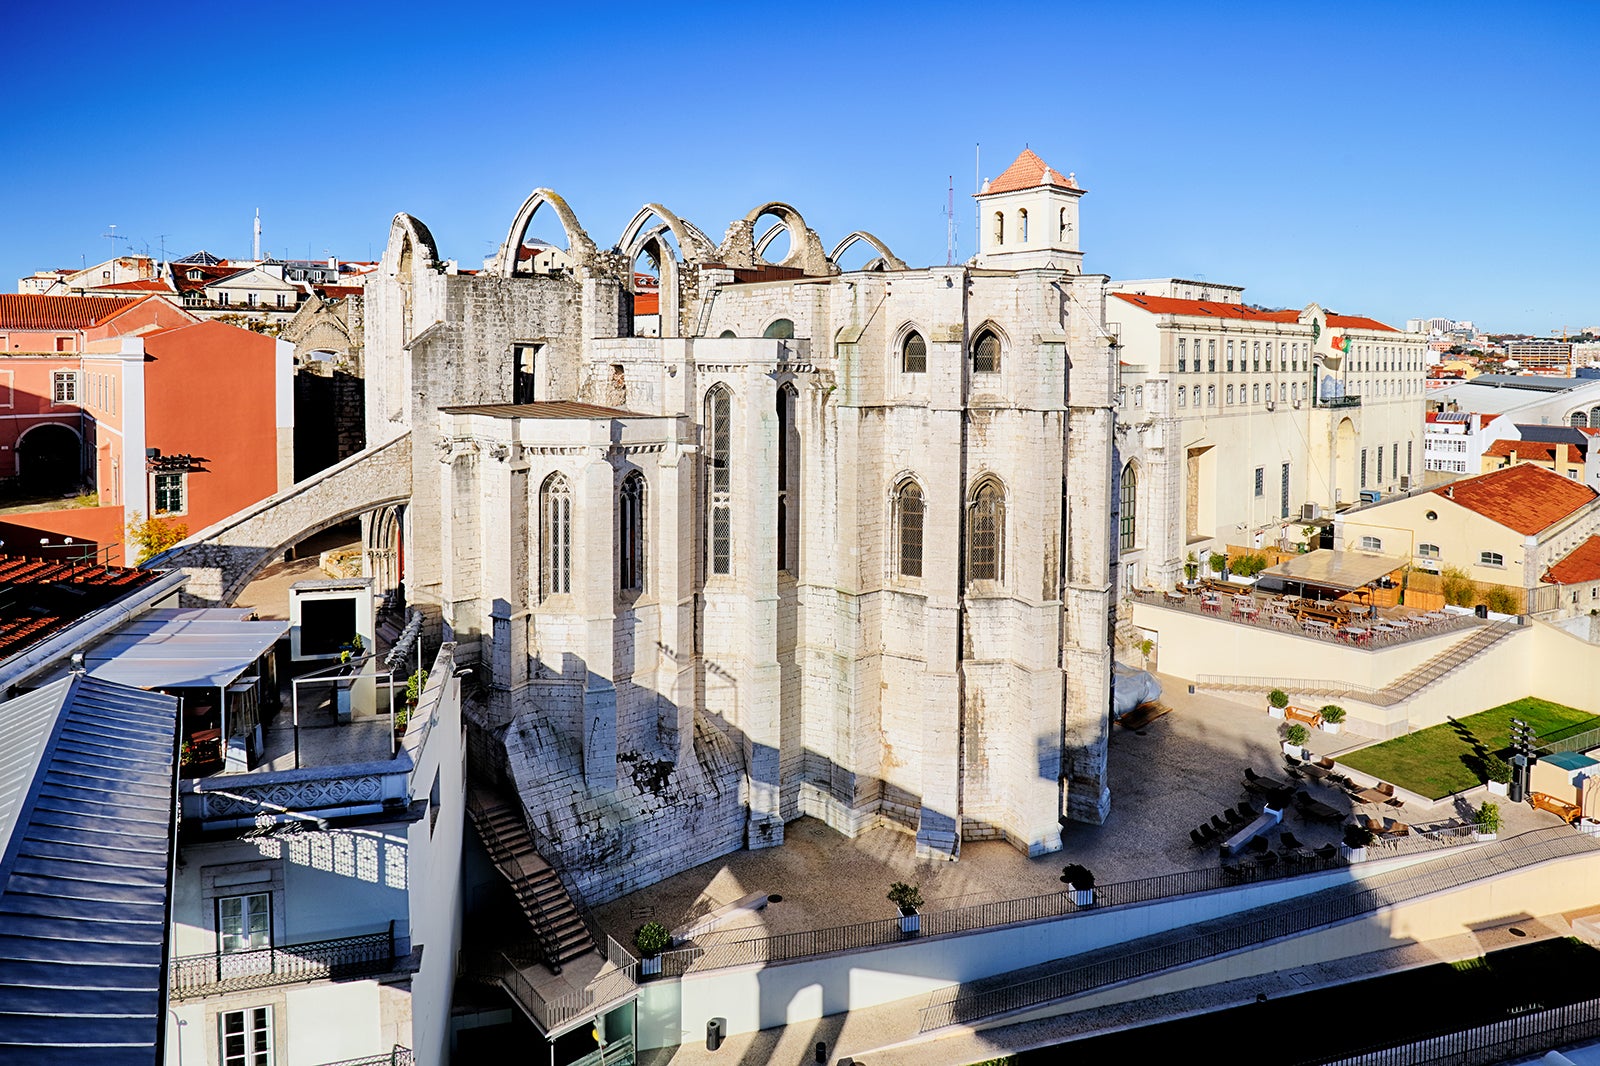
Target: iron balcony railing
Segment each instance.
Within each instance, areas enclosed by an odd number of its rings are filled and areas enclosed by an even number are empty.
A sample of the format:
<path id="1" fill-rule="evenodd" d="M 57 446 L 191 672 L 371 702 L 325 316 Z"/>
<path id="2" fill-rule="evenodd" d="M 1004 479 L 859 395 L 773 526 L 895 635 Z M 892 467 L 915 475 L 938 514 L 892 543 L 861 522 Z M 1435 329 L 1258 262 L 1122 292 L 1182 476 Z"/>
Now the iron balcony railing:
<path id="1" fill-rule="evenodd" d="M 1566 1005 L 1530 1012 L 1475 1027 L 1420 1036 L 1408 1042 L 1371 1048 L 1334 1060 L 1319 1056 L 1302 1060 L 1304 1065 L 1319 1063 L 1328 1066 L 1485 1066 L 1512 1061 L 1522 1061 L 1535 1054 L 1600 1037 L 1600 999 L 1590 999 Z"/>
<path id="2" fill-rule="evenodd" d="M 412 1050 L 400 1045 L 395 1045 L 389 1053 L 322 1064 L 320 1066 L 414 1066 L 415 1060 Z"/>
<path id="3" fill-rule="evenodd" d="M 1313 406 L 1323 408 L 1353 408 L 1362 406 L 1361 396 L 1358 394 L 1314 399 Z"/>
<path id="4" fill-rule="evenodd" d="M 639 963 L 613 938 L 607 936 L 607 958 L 611 968 L 604 969 L 583 988 L 548 998 L 524 974 L 523 970 L 539 962 L 513 948 L 462 955 L 460 970 L 461 976 L 487 984 L 497 984 L 535 1023 L 543 1033 L 551 1033 L 579 1017 L 602 1013 L 633 998 L 638 992 Z"/>
<path id="5" fill-rule="evenodd" d="M 169 983 L 172 999 L 181 1000 L 223 992 L 326 979 L 341 979 L 383 973 L 393 969 L 396 961 L 394 922 L 390 922 L 387 931 L 373 934 L 269 947 L 250 951 L 224 952 L 174 958 L 170 964 Z"/>

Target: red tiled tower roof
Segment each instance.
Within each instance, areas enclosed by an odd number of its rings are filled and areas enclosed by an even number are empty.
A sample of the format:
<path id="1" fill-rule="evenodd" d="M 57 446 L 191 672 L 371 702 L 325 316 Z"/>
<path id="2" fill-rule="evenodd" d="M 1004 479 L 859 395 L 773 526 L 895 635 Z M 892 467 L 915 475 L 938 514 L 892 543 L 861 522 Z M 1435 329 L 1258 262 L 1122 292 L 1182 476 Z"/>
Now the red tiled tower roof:
<path id="1" fill-rule="evenodd" d="M 1047 184 L 1063 188 L 1078 189 L 1077 184 L 1065 175 L 1051 168 L 1036 154 L 1026 148 L 999 177 L 992 180 L 981 195 L 1000 193 L 1041 186 Z M 1044 178 L 1048 170 L 1048 182 Z"/>

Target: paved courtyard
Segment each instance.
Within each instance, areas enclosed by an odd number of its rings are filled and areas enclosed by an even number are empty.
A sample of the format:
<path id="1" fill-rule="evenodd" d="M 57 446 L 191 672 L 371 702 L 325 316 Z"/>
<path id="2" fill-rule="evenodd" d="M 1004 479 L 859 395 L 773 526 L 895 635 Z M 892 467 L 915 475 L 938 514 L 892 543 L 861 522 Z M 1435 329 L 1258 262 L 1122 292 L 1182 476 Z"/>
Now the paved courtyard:
<path id="1" fill-rule="evenodd" d="M 917 859 L 912 836 L 895 828 L 878 828 L 852 840 L 810 817 L 788 824 L 783 848 L 731 853 L 595 909 L 603 930 L 629 945 L 638 925 L 654 919 L 673 929 L 752 892 L 777 893 L 783 900 L 728 921 L 721 928 L 756 927 L 773 934 L 881 920 L 897 914 L 884 896 L 892 881 L 911 881 L 923 891 L 925 912 L 1059 891 L 1061 866 L 1072 861 L 1089 866 L 1101 885 L 1218 864 L 1217 849 L 1197 850 L 1190 845 L 1189 829 L 1247 798 L 1241 784 L 1244 767 L 1282 778 L 1283 761 L 1276 722 L 1261 709 L 1206 694 L 1189 694 L 1184 680 L 1163 676 L 1163 702 L 1173 709 L 1138 733 L 1115 726 L 1110 745 L 1111 812 L 1104 826 L 1071 824 L 1065 829 L 1062 852 L 1030 860 L 1004 842 L 965 842 L 958 862 Z M 1429 809 L 1355 808 L 1363 813 L 1396 817 L 1422 827 L 1461 819 L 1466 805 L 1448 801 Z M 1310 848 L 1338 840 L 1340 827 L 1309 822 L 1291 809 L 1283 824 Z M 1503 803 L 1504 835 L 1558 823 L 1553 816 Z M 1318 754 L 1335 753 L 1365 742 L 1356 737 L 1318 734 L 1311 745 Z M 1313 784 L 1300 786 L 1349 817 L 1352 801 L 1335 788 Z"/>

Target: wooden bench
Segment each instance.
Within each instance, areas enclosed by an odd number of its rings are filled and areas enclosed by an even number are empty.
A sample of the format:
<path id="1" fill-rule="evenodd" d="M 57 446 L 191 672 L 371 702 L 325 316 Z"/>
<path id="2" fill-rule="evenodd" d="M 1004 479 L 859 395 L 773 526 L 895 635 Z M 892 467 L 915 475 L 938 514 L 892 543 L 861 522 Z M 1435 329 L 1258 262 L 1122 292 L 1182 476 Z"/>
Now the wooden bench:
<path id="1" fill-rule="evenodd" d="M 1581 811 L 1577 805 L 1563 801 L 1551 795 L 1539 792 L 1531 792 L 1529 798 L 1529 802 L 1532 807 L 1554 813 L 1563 819 L 1567 824 L 1571 824 L 1580 817 Z"/>
<path id="2" fill-rule="evenodd" d="M 1314 728 L 1320 728 L 1323 721 L 1320 711 L 1315 711 L 1291 705 L 1285 709 L 1285 719 L 1303 723 Z"/>

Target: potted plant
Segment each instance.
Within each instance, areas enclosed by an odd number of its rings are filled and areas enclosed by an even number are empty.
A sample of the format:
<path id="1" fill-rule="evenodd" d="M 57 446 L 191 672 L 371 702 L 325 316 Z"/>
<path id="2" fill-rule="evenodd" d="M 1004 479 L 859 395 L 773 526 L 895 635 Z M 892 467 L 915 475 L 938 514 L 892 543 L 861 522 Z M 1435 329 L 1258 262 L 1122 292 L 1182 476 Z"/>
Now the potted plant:
<path id="1" fill-rule="evenodd" d="M 922 895 L 916 886 L 902 882 L 893 882 L 887 894 L 887 899 L 900 910 L 900 928 L 903 934 L 914 935 L 920 931 L 920 917 L 917 910 L 923 903 Z"/>
<path id="2" fill-rule="evenodd" d="M 1187 552 L 1183 567 L 1187 585 L 1191 587 L 1196 583 L 1199 570 L 1199 563 L 1194 551 Z"/>
<path id="3" fill-rule="evenodd" d="M 664 925 L 656 921 L 650 921 L 641 926 L 636 932 L 634 942 L 641 955 L 641 973 L 646 976 L 658 975 L 662 966 L 661 953 L 671 947 L 673 937 Z"/>
<path id="4" fill-rule="evenodd" d="M 1143 661 L 1143 665 L 1147 667 L 1149 666 L 1150 657 L 1155 647 L 1155 643 L 1153 639 L 1147 637 L 1138 641 L 1135 646 L 1140 653 Z"/>
<path id="5" fill-rule="evenodd" d="M 427 671 L 419 667 L 407 680 L 405 694 L 405 703 L 414 708 L 420 700 L 420 696 L 426 685 L 428 677 Z"/>
<path id="6" fill-rule="evenodd" d="M 1213 551 L 1208 558 L 1208 562 L 1211 570 L 1218 578 L 1225 579 L 1226 577 L 1227 556 L 1223 553 Z"/>
<path id="7" fill-rule="evenodd" d="M 1268 707 L 1269 715 L 1276 719 L 1283 719 L 1285 715 L 1285 710 L 1289 703 L 1289 696 L 1282 689 L 1273 689 L 1268 696 Z"/>
<path id="8" fill-rule="evenodd" d="M 1060 881 L 1068 886 L 1068 890 L 1072 892 L 1074 904 L 1078 907 L 1083 908 L 1092 906 L 1094 902 L 1095 875 L 1086 867 L 1077 863 L 1064 866 Z"/>
<path id="9" fill-rule="evenodd" d="M 1494 795 L 1504 797 L 1508 795 L 1508 789 L 1511 776 L 1511 767 L 1499 755 L 1490 754 L 1484 760 L 1484 771 L 1488 791 Z"/>
<path id="10" fill-rule="evenodd" d="M 393 710 L 395 736 L 404 736 L 408 725 L 411 714 L 415 706 L 407 702 Z"/>
<path id="11" fill-rule="evenodd" d="M 1487 841 L 1496 839 L 1500 823 L 1500 812 L 1497 804 L 1486 800 L 1479 807 L 1474 815 L 1474 822 L 1475 828 L 1474 841 Z"/>
<path id="12" fill-rule="evenodd" d="M 1345 859 L 1352 863 L 1364 861 L 1367 857 L 1367 849 L 1374 839 L 1372 830 L 1364 826 L 1352 824 L 1345 827 L 1342 841 L 1341 852 Z"/>
<path id="13" fill-rule="evenodd" d="M 1322 720 L 1321 729 L 1325 732 L 1332 734 L 1340 733 L 1340 727 L 1346 716 L 1346 710 L 1338 705 L 1329 704 L 1322 707 L 1320 712 Z"/>
<path id="14" fill-rule="evenodd" d="M 1309 731 L 1304 724 L 1297 722 L 1289 725 L 1284 732 L 1283 750 L 1285 754 L 1300 758 L 1305 758 L 1304 744 L 1309 740 Z"/>

